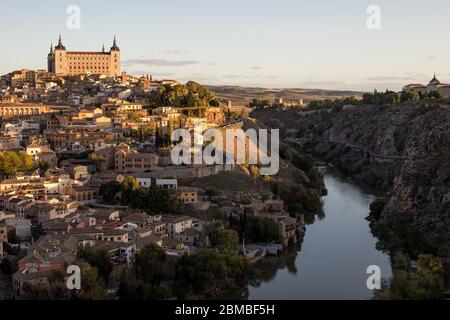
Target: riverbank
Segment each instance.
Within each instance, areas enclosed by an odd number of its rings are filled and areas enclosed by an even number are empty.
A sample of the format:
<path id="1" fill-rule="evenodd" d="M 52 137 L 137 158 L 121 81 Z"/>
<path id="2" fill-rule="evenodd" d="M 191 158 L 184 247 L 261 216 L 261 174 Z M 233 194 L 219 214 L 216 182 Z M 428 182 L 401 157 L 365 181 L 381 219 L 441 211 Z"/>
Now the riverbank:
<path id="1" fill-rule="evenodd" d="M 307 227 L 306 234 L 302 243 L 295 247 L 291 247 L 278 257 L 266 257 L 254 265 L 259 281 L 255 281 L 254 285 L 249 287 L 249 299 L 371 299 L 374 293 L 366 287 L 367 276 L 366 272 L 368 265 L 376 265 L 380 266 L 383 278 L 388 279 L 391 275 L 391 269 L 389 257 L 375 248 L 377 240 L 370 231 L 369 222 L 365 219 L 369 212 L 368 206 L 376 197 L 332 172 L 328 172 L 325 176 L 325 183 L 329 194 L 323 197 L 324 216 Z"/>
<path id="2" fill-rule="evenodd" d="M 446 106 L 430 106 L 419 103 L 405 103 L 388 106 L 361 105 L 350 109 L 336 108 L 329 112 L 320 112 L 305 116 L 293 111 L 282 111 L 274 109 L 259 110 L 251 115 L 271 128 L 279 128 L 282 137 L 300 141 L 302 151 L 316 155 L 364 185 L 386 192 L 387 198 L 384 203 L 378 203 L 372 215 L 372 229 L 379 239 L 378 246 L 393 257 L 397 256 L 401 262 L 395 264 L 397 280 L 383 289 L 389 293 L 382 296 L 386 298 L 401 299 L 442 299 L 450 288 L 450 250 L 450 196 L 449 189 L 450 166 L 447 161 L 450 157 L 450 112 Z M 363 150 L 370 150 L 385 157 L 385 161 L 375 161 L 370 153 Z M 422 263 L 421 271 L 413 267 L 416 261 Z M 429 271 L 431 267 L 434 280 L 430 282 Z M 365 146 L 357 149 L 353 146 Z"/>

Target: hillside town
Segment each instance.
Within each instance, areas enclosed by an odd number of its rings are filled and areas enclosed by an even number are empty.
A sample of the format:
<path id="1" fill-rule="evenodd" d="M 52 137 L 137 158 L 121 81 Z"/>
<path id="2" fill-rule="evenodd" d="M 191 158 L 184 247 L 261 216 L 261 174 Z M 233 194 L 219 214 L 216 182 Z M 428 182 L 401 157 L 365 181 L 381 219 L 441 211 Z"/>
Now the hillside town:
<path id="1" fill-rule="evenodd" d="M 116 39 L 109 53 L 67 53 L 60 36 L 58 45 L 50 51 L 48 58 L 49 70 L 18 70 L 0 77 L 0 261 L 11 266 L 13 272 L 10 284 L 7 279 L 0 279 L 0 295 L 6 298 L 22 299 L 34 289 L 49 290 L 52 274 L 57 271 L 66 276 L 66 268 L 81 261 L 81 252 L 104 252 L 117 274 L 133 267 L 136 255 L 149 246 L 157 246 L 169 257 L 176 259 L 195 253 L 204 248 L 219 250 L 211 234 L 226 235 L 233 231 L 228 243 L 233 251 L 251 261 L 270 253 L 275 254 L 290 243 L 296 242 L 304 227 L 303 217 L 292 217 L 285 209 L 282 199 L 275 197 L 262 198 L 258 193 L 245 190 L 233 194 L 206 186 L 194 187 L 184 182 L 243 170 L 239 166 L 225 164 L 176 166 L 172 164 L 170 134 L 176 127 L 192 130 L 195 121 L 200 121 L 204 128 L 242 128 L 248 120 L 229 113 L 230 102 L 224 102 L 198 84 L 191 82 L 184 85 L 172 80 L 155 80 L 147 75 L 136 77 L 120 71 L 120 59 L 113 72 L 95 59 L 120 52 Z M 243 244 L 233 229 L 228 230 L 227 221 L 242 219 L 244 213 L 276 227 L 272 245 L 246 239 L 249 244 Z M 61 51 L 69 61 L 61 67 L 57 61 Z M 109 284 L 106 289 L 117 290 L 114 284 Z"/>

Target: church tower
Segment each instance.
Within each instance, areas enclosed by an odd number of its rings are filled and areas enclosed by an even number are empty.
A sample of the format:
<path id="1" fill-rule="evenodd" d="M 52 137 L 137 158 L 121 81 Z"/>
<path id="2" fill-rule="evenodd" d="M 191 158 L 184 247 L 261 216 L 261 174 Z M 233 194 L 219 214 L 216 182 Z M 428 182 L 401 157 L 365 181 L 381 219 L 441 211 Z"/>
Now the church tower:
<path id="1" fill-rule="evenodd" d="M 54 73 L 61 75 L 65 75 L 67 72 L 67 54 L 66 49 L 62 42 L 62 38 L 60 34 L 59 37 L 58 42 L 53 51 L 53 45 L 51 46 L 51 50 L 48 56 L 48 71 Z"/>
<path id="2" fill-rule="evenodd" d="M 48 72 L 53 73 L 54 73 L 54 56 L 53 43 L 52 43 L 50 48 L 50 52 L 49 52 L 47 60 L 48 60 Z"/>
<path id="3" fill-rule="evenodd" d="M 112 77 L 117 77 L 121 75 L 120 62 L 120 49 L 117 45 L 116 37 L 114 35 L 113 45 L 110 49 L 110 60 L 111 58 L 110 75 Z"/>

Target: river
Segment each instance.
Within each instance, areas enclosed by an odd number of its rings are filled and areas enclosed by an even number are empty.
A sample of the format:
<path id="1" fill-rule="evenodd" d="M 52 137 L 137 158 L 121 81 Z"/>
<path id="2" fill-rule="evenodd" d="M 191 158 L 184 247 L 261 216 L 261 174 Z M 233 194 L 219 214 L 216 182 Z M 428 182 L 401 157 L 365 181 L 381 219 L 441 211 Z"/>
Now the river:
<path id="1" fill-rule="evenodd" d="M 368 223 L 365 218 L 368 214 L 370 204 L 376 197 L 335 174 L 327 173 L 325 179 L 328 195 L 323 198 L 325 218 L 318 220 L 308 227 L 301 248 L 295 248 L 281 257 L 269 257 L 258 263 L 264 274 L 263 279 L 259 285 L 255 284 L 249 287 L 249 299 L 351 299 L 371 299 L 372 291 L 368 289 L 366 283 L 369 276 L 366 272 L 368 266 L 375 265 L 380 266 L 382 279 L 391 277 L 390 257 L 375 249 L 376 240 L 371 234 Z"/>

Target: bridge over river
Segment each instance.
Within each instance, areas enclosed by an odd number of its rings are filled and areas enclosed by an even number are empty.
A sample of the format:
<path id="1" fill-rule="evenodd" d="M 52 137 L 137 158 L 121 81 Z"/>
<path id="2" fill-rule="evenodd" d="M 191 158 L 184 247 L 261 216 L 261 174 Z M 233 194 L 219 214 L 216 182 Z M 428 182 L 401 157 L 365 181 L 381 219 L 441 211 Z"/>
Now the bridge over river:
<path id="1" fill-rule="evenodd" d="M 377 162 L 390 162 L 411 160 L 413 157 L 409 157 L 394 155 L 385 155 L 378 152 L 368 147 L 354 144 L 348 142 L 342 141 L 337 141 L 329 139 L 319 139 L 311 137 L 307 138 L 289 138 L 285 140 L 288 142 L 293 143 L 303 147 L 307 142 L 314 141 L 333 144 L 338 145 L 342 145 L 346 148 L 349 148 L 362 151 L 365 157 L 370 159 L 370 161 Z"/>

